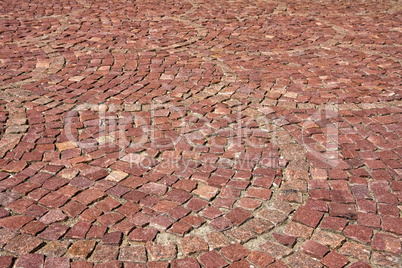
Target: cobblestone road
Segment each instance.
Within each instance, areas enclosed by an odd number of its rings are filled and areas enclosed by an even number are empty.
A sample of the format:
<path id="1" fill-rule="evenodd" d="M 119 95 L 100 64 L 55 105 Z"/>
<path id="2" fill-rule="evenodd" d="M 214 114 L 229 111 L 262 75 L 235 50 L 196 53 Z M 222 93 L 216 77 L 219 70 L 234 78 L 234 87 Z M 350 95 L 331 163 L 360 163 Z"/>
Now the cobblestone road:
<path id="1" fill-rule="evenodd" d="M 401 267 L 402 207 L 401 3 L 396 1 L 308 1 L 140 0 L 97 0 L 29 1 L 0 1 L 0 267 L 186 267 L 237 267 Z"/>

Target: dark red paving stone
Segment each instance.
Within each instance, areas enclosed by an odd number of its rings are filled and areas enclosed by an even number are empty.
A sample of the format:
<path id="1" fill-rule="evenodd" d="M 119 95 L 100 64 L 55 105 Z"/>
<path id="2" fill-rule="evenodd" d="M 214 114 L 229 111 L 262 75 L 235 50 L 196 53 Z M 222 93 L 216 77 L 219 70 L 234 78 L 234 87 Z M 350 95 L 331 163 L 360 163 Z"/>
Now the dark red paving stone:
<path id="1" fill-rule="evenodd" d="M 122 239 L 123 233 L 121 232 L 112 232 L 104 235 L 102 241 L 105 244 L 116 245 L 120 245 Z"/>
<path id="2" fill-rule="evenodd" d="M 258 251 L 252 251 L 247 257 L 247 259 L 259 267 L 265 267 L 274 262 L 276 260 L 273 258 L 268 254 L 264 252 Z"/>
<path id="3" fill-rule="evenodd" d="M 175 259 L 170 262 L 170 266 L 173 268 L 199 268 L 200 266 L 197 260 L 198 259 L 196 259 L 192 257 L 186 257 L 188 258 L 180 259 Z"/>
<path id="4" fill-rule="evenodd" d="M 101 244 L 97 244 L 94 251 L 91 256 L 92 261 L 97 262 L 103 262 L 112 261 L 116 260 L 119 252 L 119 247 L 117 246 Z"/>
<path id="5" fill-rule="evenodd" d="M 304 224 L 310 227 L 316 227 L 320 221 L 323 215 L 324 214 L 313 209 L 306 207 L 299 207 L 296 211 L 292 219 L 294 221 L 296 221 Z"/>
<path id="6" fill-rule="evenodd" d="M 341 218 L 326 216 L 322 221 L 320 226 L 322 229 L 326 229 L 342 232 L 343 230 L 346 226 L 348 222 L 347 220 Z"/>
<path id="7" fill-rule="evenodd" d="M 79 222 L 78 222 L 73 226 L 69 230 L 66 234 L 65 237 L 67 238 L 80 239 L 84 239 L 87 233 L 91 227 L 91 224 L 87 222 L 81 221 Z"/>
<path id="8" fill-rule="evenodd" d="M 39 204 L 49 208 L 56 208 L 60 207 L 66 203 L 69 199 L 68 197 L 61 194 L 55 192 L 51 192 L 40 199 Z"/>
<path id="9" fill-rule="evenodd" d="M 174 189 L 173 189 L 166 194 L 164 198 L 165 199 L 182 204 L 189 200 L 191 197 L 191 195 L 187 192 L 182 190 Z"/>
<path id="10" fill-rule="evenodd" d="M 70 201 L 60 209 L 68 216 L 72 218 L 77 216 L 83 211 L 87 208 L 86 206 L 81 203 L 73 201 Z"/>
<path id="11" fill-rule="evenodd" d="M 233 224 L 238 226 L 240 225 L 247 220 L 252 217 L 252 214 L 240 208 L 236 208 L 226 214 L 225 217 L 230 220 Z"/>
<path id="12" fill-rule="evenodd" d="M 320 200 L 316 200 L 309 198 L 306 203 L 305 207 L 307 207 L 314 210 L 321 212 L 328 212 L 328 206 L 327 202 Z"/>
<path id="13" fill-rule="evenodd" d="M 229 262 L 233 262 L 238 261 L 244 258 L 249 255 L 250 251 L 241 245 L 239 244 L 232 244 L 228 246 L 222 248 L 220 252 L 221 252 L 222 256 L 226 258 Z"/>
<path id="14" fill-rule="evenodd" d="M 94 202 L 99 200 L 105 196 L 105 193 L 99 190 L 93 189 L 87 189 L 76 196 L 74 199 L 75 200 L 84 204 L 84 205 L 88 205 Z"/>
<path id="15" fill-rule="evenodd" d="M 179 243 L 182 251 L 185 255 L 189 255 L 193 253 L 197 253 L 205 251 L 208 251 L 208 245 L 205 241 L 205 240 L 198 236 L 192 235 L 180 239 Z"/>
<path id="16" fill-rule="evenodd" d="M 228 264 L 217 251 L 213 250 L 212 251 L 206 252 L 200 255 L 199 260 L 200 264 L 207 268 L 220 268 L 224 267 Z"/>
<path id="17" fill-rule="evenodd" d="M 15 264 L 16 267 L 33 268 L 38 268 L 43 267 L 44 261 L 44 256 L 40 254 L 27 254 L 25 255 L 21 255 L 18 259 Z"/>
<path id="18" fill-rule="evenodd" d="M 332 251 L 324 257 L 320 262 L 330 268 L 339 268 L 343 267 L 350 262 L 349 261 L 345 256 L 334 251 Z"/>
<path id="19" fill-rule="evenodd" d="M 139 242 L 143 242 L 152 241 L 155 237 L 158 232 L 159 231 L 153 228 L 136 228 L 130 233 L 128 238 L 131 240 Z"/>
<path id="20" fill-rule="evenodd" d="M 110 197 L 107 197 L 101 201 L 94 206 L 104 212 L 108 212 L 121 205 L 118 201 Z"/>
<path id="21" fill-rule="evenodd" d="M 329 252 L 329 250 L 327 247 L 320 244 L 314 241 L 308 240 L 301 245 L 301 250 L 309 255 L 319 259 L 323 258 L 325 255 L 325 254 Z"/>
<path id="22" fill-rule="evenodd" d="M 374 250 L 378 250 L 385 251 L 397 254 L 401 254 L 401 243 L 399 238 L 392 235 L 379 233 L 376 233 L 373 238 L 372 243 L 371 245 Z"/>
<path id="23" fill-rule="evenodd" d="M 201 211 L 202 216 L 207 218 L 212 219 L 216 218 L 222 215 L 223 214 L 219 209 L 212 207 L 208 207 Z"/>
<path id="24" fill-rule="evenodd" d="M 280 234 L 276 233 L 272 233 L 272 237 L 279 243 L 283 245 L 293 247 L 293 246 L 296 242 L 296 237 Z"/>
<path id="25" fill-rule="evenodd" d="M 57 240 L 63 236 L 67 231 L 69 228 L 68 226 L 60 223 L 54 223 L 46 228 L 46 229 L 37 236 L 40 238 L 42 238 L 48 240 Z"/>
<path id="26" fill-rule="evenodd" d="M 345 236 L 356 240 L 360 242 L 368 244 L 369 243 L 370 243 L 373 233 L 372 229 L 367 227 L 356 225 L 350 225 L 346 227 L 343 232 L 345 235 Z"/>
<path id="27" fill-rule="evenodd" d="M 173 224 L 171 228 L 169 228 L 167 232 L 168 232 L 182 236 L 187 233 L 192 229 L 192 226 L 189 225 L 185 223 L 179 222 L 177 222 Z"/>
<path id="28" fill-rule="evenodd" d="M 398 218 L 394 217 L 383 216 L 382 218 L 381 216 L 381 225 L 383 230 L 388 231 L 392 233 L 394 233 L 398 235 L 402 235 L 402 218 Z"/>
<path id="29" fill-rule="evenodd" d="M 176 246 L 172 243 L 164 243 L 166 244 L 151 242 L 147 242 L 146 245 L 146 249 L 148 256 L 148 261 L 158 261 L 171 260 L 175 258 L 177 253 L 177 251 Z"/>
<path id="30" fill-rule="evenodd" d="M 105 233 L 106 233 L 107 229 L 107 227 L 105 226 L 92 225 L 86 235 L 87 240 L 88 239 L 95 238 L 99 239 L 103 238 Z"/>
<path id="31" fill-rule="evenodd" d="M 144 227 L 147 225 L 148 225 L 152 218 L 151 217 L 151 216 L 146 214 L 142 212 L 139 212 L 134 215 L 129 217 L 128 220 L 132 223 L 138 227 Z"/>
<path id="32" fill-rule="evenodd" d="M 8 241 L 4 249 L 10 252 L 18 254 L 26 254 L 31 253 L 33 252 L 43 244 L 43 240 L 40 239 L 36 237 L 33 237 L 29 235 L 17 235 Z"/>
<path id="33" fill-rule="evenodd" d="M 339 217 L 344 218 L 350 220 L 355 220 L 357 219 L 357 215 L 355 206 L 350 204 L 349 204 L 329 203 L 329 212 L 330 216 L 335 217 Z"/>
<path id="34" fill-rule="evenodd" d="M 301 252 L 297 252 L 291 256 L 287 259 L 287 264 L 291 267 L 322 267 L 321 263 L 317 260 Z"/>
<path id="35" fill-rule="evenodd" d="M 44 264 L 44 268 L 51 268 L 55 267 L 66 268 L 70 268 L 70 261 L 68 258 L 56 257 L 47 257 Z"/>
<path id="36" fill-rule="evenodd" d="M 1 226 L 8 229 L 16 231 L 26 224 L 34 219 L 34 218 L 21 215 L 14 215 L 16 216 L 12 216 L 4 218 L 0 220 L 0 226 Z"/>
<path id="37" fill-rule="evenodd" d="M 189 215 L 179 220 L 182 222 L 190 225 L 195 228 L 200 226 L 205 222 L 203 218 L 193 215 Z"/>
<path id="38" fill-rule="evenodd" d="M 23 234 L 27 234 L 35 236 L 36 234 L 40 232 L 45 228 L 47 227 L 47 225 L 41 222 L 37 221 L 31 221 L 22 228 L 21 227 L 20 232 Z"/>
<path id="39" fill-rule="evenodd" d="M 0 246 L 4 246 L 9 240 L 15 236 L 16 236 L 17 233 L 9 229 L 0 228 Z"/>
<path id="40" fill-rule="evenodd" d="M 13 265 L 14 260 L 14 256 L 0 256 L 0 268 L 11 268 Z"/>

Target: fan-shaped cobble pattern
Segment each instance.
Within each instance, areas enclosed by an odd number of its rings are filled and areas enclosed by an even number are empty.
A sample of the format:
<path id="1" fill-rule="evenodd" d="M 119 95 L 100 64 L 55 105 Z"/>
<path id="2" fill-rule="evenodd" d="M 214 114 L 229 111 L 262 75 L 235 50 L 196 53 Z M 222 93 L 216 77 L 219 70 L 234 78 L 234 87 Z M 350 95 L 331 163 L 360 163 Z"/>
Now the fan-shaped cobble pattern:
<path id="1" fill-rule="evenodd" d="M 401 267 L 402 146 L 401 141 L 401 47 L 400 6 L 397 1 L 214 1 L 207 0 L 167 1 L 3 1 L 0 8 L 0 266 L 11 267 L 347 267 Z"/>

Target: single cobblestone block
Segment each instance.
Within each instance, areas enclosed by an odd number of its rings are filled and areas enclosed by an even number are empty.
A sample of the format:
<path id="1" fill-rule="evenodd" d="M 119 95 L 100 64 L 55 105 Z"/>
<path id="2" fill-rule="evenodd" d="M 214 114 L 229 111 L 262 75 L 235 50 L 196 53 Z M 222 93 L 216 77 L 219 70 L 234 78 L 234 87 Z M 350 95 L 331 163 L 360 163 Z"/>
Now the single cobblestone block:
<path id="1" fill-rule="evenodd" d="M 146 253 L 145 246 L 141 245 L 131 245 L 129 246 L 121 247 L 119 256 L 119 260 L 126 262 L 127 262 L 145 263 L 147 261 L 147 257 Z"/>
<path id="2" fill-rule="evenodd" d="M 38 238 L 27 235 L 18 235 L 13 238 L 9 240 L 4 248 L 4 249 L 13 253 L 20 254 L 26 254 L 34 252 L 37 248 L 43 244 L 43 240 L 42 240 Z"/>
<path id="3" fill-rule="evenodd" d="M 197 236 L 192 235 L 181 239 L 180 242 L 179 241 L 182 250 L 185 255 L 189 255 L 193 253 L 196 253 L 209 250 L 208 249 L 208 244 L 201 238 Z"/>
<path id="4" fill-rule="evenodd" d="M 146 248 L 148 255 L 150 261 L 156 261 L 171 260 L 176 257 L 177 252 L 176 247 L 173 243 L 161 244 L 162 243 L 148 242 L 146 244 Z"/>
<path id="5" fill-rule="evenodd" d="M 45 224 L 48 225 L 52 223 L 65 220 L 67 218 L 66 215 L 63 214 L 61 210 L 57 209 L 53 210 L 50 210 L 48 213 L 41 217 L 40 221 Z"/>
<path id="6" fill-rule="evenodd" d="M 92 240 L 81 240 L 74 243 L 67 252 L 67 256 L 70 258 L 75 259 L 86 259 L 93 250 L 95 246 L 96 242 Z"/>
<path id="7" fill-rule="evenodd" d="M 116 246 L 101 244 L 97 244 L 93 254 L 92 253 L 92 257 L 91 257 L 94 262 L 99 262 L 112 261 L 116 260 L 119 252 L 119 248 L 120 247 Z"/>
<path id="8" fill-rule="evenodd" d="M 104 192 L 94 189 L 89 189 L 82 192 L 75 197 L 74 200 L 75 200 L 84 204 L 84 205 L 88 205 L 103 198 L 106 194 Z"/>
<path id="9" fill-rule="evenodd" d="M 225 217 L 231 221 L 234 225 L 238 226 L 245 222 L 247 220 L 252 217 L 252 214 L 240 208 L 236 208 L 226 214 Z"/>
<path id="10" fill-rule="evenodd" d="M 326 229 L 342 232 L 346 226 L 348 222 L 347 220 L 341 218 L 335 217 L 331 217 L 329 216 L 324 218 L 320 226 L 322 229 Z"/>
<path id="11" fill-rule="evenodd" d="M 218 188 L 207 185 L 199 185 L 197 189 L 193 191 L 193 193 L 201 197 L 202 199 L 211 200 L 217 195 L 219 189 Z"/>
<path id="12" fill-rule="evenodd" d="M 267 267 L 267 266 L 275 261 L 275 259 L 273 258 L 268 254 L 264 252 L 258 251 L 253 251 L 248 255 L 247 259 L 251 261 L 253 263 L 257 265 L 257 267 Z"/>
<path id="13" fill-rule="evenodd" d="M 327 247 L 320 244 L 314 241 L 309 240 L 305 242 L 301 245 L 302 252 L 303 251 L 307 254 L 319 259 L 323 258 L 329 251 L 329 250 Z"/>
<path id="14" fill-rule="evenodd" d="M 273 233 L 272 236 L 277 242 L 283 245 L 293 247 L 293 246 L 296 242 L 296 237 L 286 235 L 275 233 Z"/>
<path id="15" fill-rule="evenodd" d="M 226 218 L 224 217 L 220 217 L 213 220 L 209 223 L 212 228 L 218 231 L 221 231 L 229 229 L 231 226 L 232 228 L 232 222 Z"/>
<path id="16" fill-rule="evenodd" d="M 13 264 L 14 260 L 14 257 L 12 256 L 0 256 L 0 268 L 11 268 Z"/>
<path id="17" fill-rule="evenodd" d="M 152 228 L 135 228 L 129 235 L 129 239 L 134 241 L 143 242 L 152 241 L 155 237 L 158 232 L 156 229 Z"/>
<path id="18" fill-rule="evenodd" d="M 400 239 L 392 235 L 379 233 L 376 233 L 374 237 L 371 245 L 374 250 L 378 250 L 385 251 L 401 255 L 401 244 Z"/>
<path id="19" fill-rule="evenodd" d="M 346 236 L 353 239 L 358 240 L 358 241 L 366 244 L 370 243 L 373 232 L 371 228 L 361 226 L 357 225 L 350 225 L 346 227 L 344 231 L 345 236 Z"/>
<path id="20" fill-rule="evenodd" d="M 103 243 L 112 245 L 116 245 L 116 246 L 120 245 L 122 239 L 123 233 L 121 232 L 113 232 L 105 234 L 102 240 Z"/>
<path id="21" fill-rule="evenodd" d="M 47 257 L 45 261 L 44 268 L 52 268 L 56 267 L 65 268 L 70 268 L 70 261 L 68 258 L 56 257 Z"/>
<path id="22" fill-rule="evenodd" d="M 40 238 L 42 238 L 48 240 L 57 240 L 65 234 L 69 228 L 67 225 L 62 224 L 58 223 L 54 223 L 48 227 L 42 232 L 37 236 Z"/>
<path id="23" fill-rule="evenodd" d="M 224 267 L 228 264 L 217 251 L 213 250 L 212 251 L 206 252 L 200 255 L 199 260 L 199 261 L 204 267 L 209 268 L 220 268 Z"/>
<path id="24" fill-rule="evenodd" d="M 293 220 L 314 228 L 318 225 L 323 215 L 324 214 L 313 209 L 306 207 L 299 207 L 296 211 L 292 219 Z"/>
<path id="25" fill-rule="evenodd" d="M 16 216 L 11 216 L 4 218 L 0 220 L 0 226 L 11 230 L 16 231 L 26 224 L 34 219 L 34 218 L 21 215 L 14 215 Z"/>
<path id="26" fill-rule="evenodd" d="M 354 205 L 333 203 L 330 203 L 329 206 L 329 212 L 330 216 L 334 217 L 338 217 L 345 218 L 349 220 L 357 220 L 357 215 L 356 210 Z"/>
<path id="27" fill-rule="evenodd" d="M 218 249 L 229 245 L 230 244 L 228 240 L 222 233 L 218 232 L 211 232 L 206 235 L 206 238 L 211 249 Z"/>
<path id="28" fill-rule="evenodd" d="M 349 263 L 349 260 L 344 256 L 343 255 L 336 252 L 332 251 L 324 257 L 320 262 L 330 268 L 341 268 L 345 266 L 345 265 Z"/>
<path id="29" fill-rule="evenodd" d="M 224 247 L 221 249 L 221 253 L 229 262 L 233 262 L 238 261 L 244 258 L 249 255 L 250 251 L 241 245 L 239 244 L 231 244 L 231 245 Z"/>
<path id="30" fill-rule="evenodd" d="M 38 268 L 43 267 L 44 261 L 44 256 L 40 254 L 28 254 L 24 255 L 21 255 L 19 258 L 16 262 L 15 267 Z"/>
<path id="31" fill-rule="evenodd" d="M 388 231 L 394 233 L 398 235 L 402 235 L 402 218 L 398 218 L 392 217 L 383 216 L 382 218 L 381 216 L 382 226 L 383 230 Z"/>
<path id="32" fill-rule="evenodd" d="M 29 234 L 34 236 L 38 233 L 42 231 L 46 226 L 44 223 L 36 221 L 31 221 L 23 227 L 20 231 L 23 234 Z"/>

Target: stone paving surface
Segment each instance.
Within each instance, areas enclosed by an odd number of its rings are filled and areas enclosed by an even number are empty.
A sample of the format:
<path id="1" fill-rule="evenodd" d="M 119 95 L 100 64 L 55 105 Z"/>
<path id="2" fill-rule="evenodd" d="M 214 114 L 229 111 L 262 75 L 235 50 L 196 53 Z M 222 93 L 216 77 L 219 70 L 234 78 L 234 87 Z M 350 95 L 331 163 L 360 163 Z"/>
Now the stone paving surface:
<path id="1" fill-rule="evenodd" d="M 157 0 L 144 1 L 104 0 L 26 1 L 0 1 L 0 267 L 217 267 L 401 267 L 402 208 L 401 3 L 397 1 L 321 1 Z"/>

